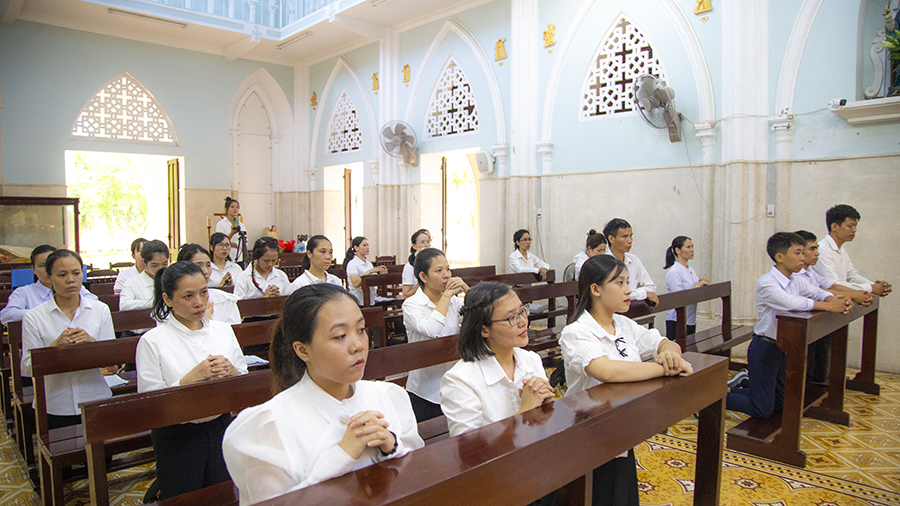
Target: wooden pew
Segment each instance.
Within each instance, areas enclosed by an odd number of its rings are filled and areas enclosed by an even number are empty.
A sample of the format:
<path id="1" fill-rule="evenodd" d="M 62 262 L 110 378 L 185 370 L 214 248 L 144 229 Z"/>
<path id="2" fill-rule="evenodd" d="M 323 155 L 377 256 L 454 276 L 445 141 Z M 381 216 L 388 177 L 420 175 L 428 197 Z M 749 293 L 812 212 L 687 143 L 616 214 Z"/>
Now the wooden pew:
<path id="1" fill-rule="evenodd" d="M 547 319 L 547 329 L 538 331 L 529 330 L 529 343 L 525 349 L 537 352 L 558 346 L 559 335 L 566 324 L 573 317 L 575 310 L 575 298 L 577 294 L 577 281 L 541 285 L 534 285 L 516 288 L 517 293 L 521 301 L 526 304 L 538 300 L 548 300 L 548 310 L 543 313 L 529 315 L 529 321 Z M 567 304 L 565 308 L 556 308 L 556 301 L 557 297 L 566 297 Z M 563 324 L 557 328 L 556 321 L 557 316 L 565 316 Z"/>
<path id="2" fill-rule="evenodd" d="M 20 453 L 25 460 L 26 466 L 30 468 L 35 465 L 35 457 L 32 437 L 35 432 L 34 421 L 34 412 L 31 405 L 33 395 L 31 387 L 24 387 L 21 372 L 22 334 L 22 321 L 8 323 L 7 327 L 10 349 L 10 361 L 12 381 L 12 407 L 15 425 L 15 437 Z"/>
<path id="3" fill-rule="evenodd" d="M 108 306 L 111 312 L 115 312 L 119 311 L 119 294 L 113 294 L 96 294 L 100 302 L 102 302 Z"/>
<path id="4" fill-rule="evenodd" d="M 695 477 L 694 505 L 718 505 L 722 467 L 725 384 L 727 380 L 727 361 L 720 357 L 688 353 L 684 357 L 694 365 L 695 374 L 686 378 L 660 378 L 637 383 L 604 384 L 530 411 L 428 446 L 398 459 L 389 460 L 261 503 L 267 505 L 319 505 L 352 504 L 359 506 L 374 506 L 390 504 L 494 504 L 501 496 L 503 504 L 526 504 L 562 487 L 567 487 L 557 498 L 560 502 L 568 495 L 568 504 L 590 504 L 593 469 L 693 413 L 700 412 Z M 536 475 L 541 479 L 516 479 Z"/>
<path id="5" fill-rule="evenodd" d="M 114 283 L 104 283 L 92 282 L 91 281 L 89 291 L 96 295 L 115 295 L 114 288 Z"/>
<path id="6" fill-rule="evenodd" d="M 237 302 L 238 308 L 242 317 L 247 317 L 271 315 L 276 315 L 280 314 L 284 306 L 287 296 L 280 296 L 278 297 L 263 297 L 251 299 L 242 299 Z"/>
<path id="7" fill-rule="evenodd" d="M 727 446 L 731 449 L 786 463 L 798 467 L 805 467 L 806 455 L 799 447 L 801 432 L 801 422 L 804 415 L 813 418 L 847 426 L 850 420 L 849 415 L 843 408 L 845 380 L 848 324 L 859 318 L 864 318 L 864 333 L 876 333 L 879 302 L 877 296 L 872 305 L 865 307 L 855 306 L 848 315 L 820 311 L 805 313 L 781 313 L 777 315 L 777 345 L 787 356 L 787 366 L 783 410 L 766 419 L 750 418 L 728 431 Z M 806 370 L 808 345 L 830 334 L 832 335 L 830 371 L 827 385 L 813 384 L 806 391 Z"/>
<path id="8" fill-rule="evenodd" d="M 362 276 L 363 306 L 366 307 L 372 306 L 374 301 L 370 300 L 370 289 L 375 287 L 377 296 L 387 297 L 391 294 L 398 294 L 402 281 L 402 274 L 403 266 L 401 265 L 396 271 L 385 274 Z M 496 271 L 495 266 L 479 266 L 477 267 L 461 268 L 452 270 L 452 275 L 465 279 L 482 278 L 494 276 Z M 525 278 L 532 282 L 530 278 Z"/>
<path id="9" fill-rule="evenodd" d="M 134 361 L 135 351 L 139 338 L 125 338 L 106 341 L 31 350 L 36 424 L 38 439 L 41 492 L 45 504 L 64 505 L 62 468 L 86 462 L 83 440 L 79 437 L 75 428 L 71 427 L 50 431 L 47 427 L 46 393 L 45 379 L 47 375 L 94 369 Z M 111 455 L 151 447 L 149 433 L 142 433 L 110 443 Z M 108 467 L 113 470 L 130 467 L 152 461 L 152 452 L 127 457 L 112 461 Z"/>
<path id="10" fill-rule="evenodd" d="M 727 281 L 696 288 L 659 295 L 659 303 L 655 306 L 650 306 L 644 301 L 633 301 L 629 310 L 624 316 L 635 319 L 675 309 L 677 317 L 675 342 L 679 344 L 683 351 L 693 351 L 724 356 L 730 358 L 730 352 L 733 347 L 748 341 L 752 338 L 753 327 L 732 325 L 731 298 L 731 282 Z M 686 306 L 712 300 L 720 298 L 722 302 L 721 325 L 688 336 L 687 331 L 685 311 Z M 732 368 L 743 368 L 743 364 L 734 364 Z"/>

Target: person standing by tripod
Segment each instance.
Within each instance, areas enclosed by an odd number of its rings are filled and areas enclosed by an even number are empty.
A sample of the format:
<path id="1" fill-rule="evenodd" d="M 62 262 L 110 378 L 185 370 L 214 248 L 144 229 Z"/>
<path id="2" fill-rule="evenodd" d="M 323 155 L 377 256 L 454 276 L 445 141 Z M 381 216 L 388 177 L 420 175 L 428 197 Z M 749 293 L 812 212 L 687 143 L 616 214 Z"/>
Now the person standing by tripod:
<path id="1" fill-rule="evenodd" d="M 242 266 L 246 263 L 246 259 L 247 239 L 246 228 L 240 220 L 240 205 L 238 201 L 226 195 L 225 200 L 225 216 L 216 224 L 216 231 L 225 234 L 231 243 L 231 257 L 234 261 Z"/>

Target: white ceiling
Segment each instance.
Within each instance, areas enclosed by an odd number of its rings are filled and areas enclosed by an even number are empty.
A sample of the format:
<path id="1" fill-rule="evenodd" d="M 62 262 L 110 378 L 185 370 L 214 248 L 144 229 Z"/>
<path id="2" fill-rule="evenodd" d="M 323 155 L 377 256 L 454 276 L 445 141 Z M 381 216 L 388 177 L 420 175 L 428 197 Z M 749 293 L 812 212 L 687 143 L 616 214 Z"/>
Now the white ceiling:
<path id="1" fill-rule="evenodd" d="M 376 40 L 379 34 L 389 29 L 403 30 L 465 10 L 491 0 L 387 0 L 376 6 L 367 1 L 339 13 L 335 22 L 324 21 L 298 30 L 300 34 L 309 31 L 313 34 L 280 50 L 275 47 L 284 42 L 262 38 L 258 43 L 251 42 L 249 35 L 189 23 L 186 28 L 109 13 L 106 6 L 78 0 L 0 0 L 0 15 L 5 23 L 19 19 L 117 37 L 220 55 L 229 59 L 241 58 L 288 65 L 303 62 L 313 63 Z M 285 38 L 291 41 L 296 35 Z"/>

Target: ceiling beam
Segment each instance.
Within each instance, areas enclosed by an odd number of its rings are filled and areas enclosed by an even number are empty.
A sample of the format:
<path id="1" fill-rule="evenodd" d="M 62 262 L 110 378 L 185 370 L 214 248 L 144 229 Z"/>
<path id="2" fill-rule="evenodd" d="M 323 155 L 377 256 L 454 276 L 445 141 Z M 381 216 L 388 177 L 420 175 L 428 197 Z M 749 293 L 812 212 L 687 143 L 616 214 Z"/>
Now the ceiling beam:
<path id="1" fill-rule="evenodd" d="M 377 39 L 387 38 L 388 34 L 388 28 L 383 26 L 353 19 L 342 16 L 334 16 L 332 22 L 342 25 L 346 29 L 351 32 L 365 37 Z"/>
<path id="2" fill-rule="evenodd" d="M 257 46 L 260 43 L 258 39 L 254 40 L 254 36 L 250 35 L 226 48 L 223 55 L 227 61 L 233 61 L 244 56 Z"/>
<path id="3" fill-rule="evenodd" d="M 5 8 L 2 14 L 2 22 L 7 23 L 11 23 L 15 22 L 18 18 L 25 0 L 8 0 Z"/>

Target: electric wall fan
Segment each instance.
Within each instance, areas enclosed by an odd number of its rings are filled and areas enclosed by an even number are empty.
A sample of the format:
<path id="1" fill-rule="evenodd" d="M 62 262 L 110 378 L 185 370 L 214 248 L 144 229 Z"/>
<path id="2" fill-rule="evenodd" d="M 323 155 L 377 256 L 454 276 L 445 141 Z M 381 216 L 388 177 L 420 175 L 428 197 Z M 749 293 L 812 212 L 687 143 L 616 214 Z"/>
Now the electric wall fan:
<path id="1" fill-rule="evenodd" d="M 643 120 L 652 127 L 659 129 L 667 129 L 670 141 L 674 143 L 682 140 L 681 122 L 683 116 L 675 109 L 674 99 L 675 93 L 673 89 L 666 86 L 666 82 L 649 74 L 641 74 L 635 79 L 634 90 L 634 102 Z"/>
<path id="2" fill-rule="evenodd" d="M 401 159 L 412 166 L 417 166 L 417 137 L 412 127 L 403 121 L 396 120 L 388 123 L 382 128 L 380 141 L 382 147 L 388 155 L 394 158 Z"/>

